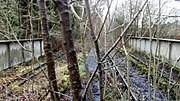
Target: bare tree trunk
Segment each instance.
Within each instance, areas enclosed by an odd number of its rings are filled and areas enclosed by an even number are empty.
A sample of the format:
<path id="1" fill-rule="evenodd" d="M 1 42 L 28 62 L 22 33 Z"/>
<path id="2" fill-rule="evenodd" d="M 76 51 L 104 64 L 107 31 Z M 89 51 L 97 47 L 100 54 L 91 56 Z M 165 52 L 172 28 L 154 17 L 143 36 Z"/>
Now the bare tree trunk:
<path id="1" fill-rule="evenodd" d="M 79 101 L 81 98 L 80 93 L 82 88 L 81 83 L 79 71 L 78 64 L 76 56 L 76 53 L 74 47 L 74 43 L 72 37 L 72 32 L 70 24 L 69 13 L 68 0 L 53 0 L 53 1 L 56 5 L 58 8 L 59 12 L 59 16 L 60 16 L 62 20 L 61 25 L 62 23 L 63 34 L 64 42 L 64 46 L 66 53 L 67 60 L 69 73 L 70 73 L 70 80 L 72 88 L 73 101 Z"/>
<path id="2" fill-rule="evenodd" d="M 87 16 L 88 18 L 91 31 L 91 36 L 95 46 L 97 58 L 98 64 L 99 76 L 99 80 L 100 84 L 99 82 L 100 90 L 100 101 L 103 101 L 103 75 L 101 61 L 100 55 L 100 51 L 98 43 L 98 37 L 97 35 L 97 40 L 94 32 L 94 29 L 92 23 L 91 14 L 89 5 L 89 1 L 87 0 L 85 0 L 86 10 L 87 12 Z"/>
<path id="3" fill-rule="evenodd" d="M 46 59 L 48 71 L 48 76 L 50 88 L 52 90 L 51 94 L 51 98 L 55 101 L 59 101 L 60 100 L 58 94 L 56 93 L 54 93 L 54 91 L 56 92 L 58 91 L 56 78 L 55 69 L 55 65 L 51 50 L 50 51 L 51 47 L 50 45 L 49 34 L 47 24 L 47 18 L 45 8 L 45 4 L 44 0 L 40 0 L 39 3 L 40 14 L 41 20 L 42 29 L 43 37 L 44 44 L 44 48 Z"/>
<path id="4" fill-rule="evenodd" d="M 151 85 L 151 80 L 150 76 L 152 72 L 151 70 L 152 66 L 151 67 L 152 57 L 152 34 L 151 21 L 151 16 L 150 7 L 150 3 L 148 3 L 147 8 L 148 15 L 149 19 L 149 26 L 150 40 L 150 58 L 149 62 L 148 75 L 148 95 L 149 93 L 148 101 L 151 101 L 152 97 L 152 93 L 151 88 L 152 90 Z"/>
<path id="5" fill-rule="evenodd" d="M 86 29 L 86 27 L 84 33 L 82 33 L 81 37 L 82 47 L 82 51 L 84 63 L 86 71 L 86 81 L 87 83 L 90 76 L 89 69 L 87 64 L 85 60 L 88 58 L 86 58 L 85 47 L 85 42 L 84 42 L 85 40 L 85 36 L 86 32 L 85 33 Z M 94 101 L 93 90 L 92 92 L 92 87 L 91 85 L 88 89 L 88 92 L 90 97 L 90 101 Z M 82 26 L 81 25 L 81 27 L 82 27 Z"/>

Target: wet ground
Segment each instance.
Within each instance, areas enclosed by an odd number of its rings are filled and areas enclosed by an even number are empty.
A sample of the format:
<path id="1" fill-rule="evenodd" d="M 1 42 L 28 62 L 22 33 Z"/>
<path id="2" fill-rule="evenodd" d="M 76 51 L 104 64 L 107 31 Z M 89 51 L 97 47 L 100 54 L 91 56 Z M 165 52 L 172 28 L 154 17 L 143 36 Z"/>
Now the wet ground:
<path id="1" fill-rule="evenodd" d="M 147 101 L 149 96 L 148 87 L 148 81 L 146 77 L 140 76 L 139 75 L 139 71 L 135 70 L 134 67 L 130 66 L 130 76 L 131 88 L 134 93 L 138 96 L 138 100 L 143 101 Z M 119 69 L 121 70 L 125 70 L 126 72 L 127 66 L 127 65 L 125 61 L 121 59 L 123 58 L 120 57 L 124 57 L 119 53 L 117 53 L 114 60 L 115 60 L 116 63 L 120 65 Z M 156 101 L 167 101 L 167 97 L 165 97 L 165 93 L 164 95 L 159 89 L 157 92 Z M 155 99 L 152 97 L 154 96 L 153 93 L 151 94 L 152 98 L 151 100 Z M 151 92 L 154 92 L 153 89 L 152 85 L 151 88 Z"/>
<path id="2" fill-rule="evenodd" d="M 138 100 L 143 101 L 147 101 L 149 99 L 148 82 L 147 77 L 139 76 L 139 71 L 138 71 L 131 66 L 130 69 L 130 77 L 131 89 L 138 99 Z M 97 63 L 95 53 L 95 49 L 91 49 L 87 58 L 87 62 L 89 69 L 89 70 L 91 74 L 96 67 L 97 67 Z M 122 54 L 118 53 L 117 53 L 114 58 L 114 61 L 119 65 L 119 69 L 125 72 L 126 72 L 127 66 L 126 62 L 121 58 L 123 58 Z M 99 95 L 100 94 L 99 91 L 99 82 L 97 81 L 92 83 L 94 97 L 95 99 L 95 101 L 98 101 Z M 167 101 L 167 98 L 165 94 L 159 90 L 157 90 L 156 97 L 156 101 Z M 151 98 L 152 96 L 151 100 L 155 99 L 154 98 L 153 90 L 153 86 L 151 84 Z M 87 96 L 87 101 L 89 101 L 89 99 Z M 143 57 L 142 57 L 140 58 L 145 58 Z M 124 87 L 123 85 L 122 87 Z"/>
<path id="3" fill-rule="evenodd" d="M 88 56 L 86 62 L 88 64 L 89 72 L 92 73 L 93 73 L 93 72 L 97 66 L 97 60 L 95 54 L 95 49 L 91 49 L 89 53 L 88 52 Z M 100 94 L 99 87 L 99 81 L 93 81 L 91 84 L 93 91 L 92 89 L 94 97 L 94 101 L 99 101 Z M 86 99 L 86 101 L 90 101 L 89 96 L 87 96 Z M 85 85 L 83 85 L 83 88 L 85 88 Z M 95 73 L 98 74 L 98 73 L 99 72 Z"/>

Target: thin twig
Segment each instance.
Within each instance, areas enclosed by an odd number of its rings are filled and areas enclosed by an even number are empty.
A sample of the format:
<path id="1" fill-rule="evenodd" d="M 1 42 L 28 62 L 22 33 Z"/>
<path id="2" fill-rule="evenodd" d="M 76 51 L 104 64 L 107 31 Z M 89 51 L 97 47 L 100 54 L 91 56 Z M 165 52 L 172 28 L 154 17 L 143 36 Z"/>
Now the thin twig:
<path id="1" fill-rule="evenodd" d="M 103 29 L 108 16 L 111 6 L 111 5 L 113 1 L 114 0 L 111 0 L 111 2 L 108 8 L 108 11 L 107 12 L 104 20 L 100 30 L 98 34 L 97 35 L 96 40 L 98 40 L 102 31 L 102 29 Z"/>
<path id="2" fill-rule="evenodd" d="M 105 60 L 105 59 L 117 45 L 121 39 L 125 34 L 126 32 L 135 20 L 143 9 L 146 4 L 148 1 L 149 0 L 146 0 L 142 7 L 141 7 L 140 11 L 137 12 L 137 13 L 131 21 L 124 30 L 113 45 L 108 51 L 102 58 L 100 62 L 100 63 Z M 96 67 L 91 76 L 87 84 L 83 93 L 83 95 L 85 95 L 90 84 L 98 69 L 98 67 Z"/>

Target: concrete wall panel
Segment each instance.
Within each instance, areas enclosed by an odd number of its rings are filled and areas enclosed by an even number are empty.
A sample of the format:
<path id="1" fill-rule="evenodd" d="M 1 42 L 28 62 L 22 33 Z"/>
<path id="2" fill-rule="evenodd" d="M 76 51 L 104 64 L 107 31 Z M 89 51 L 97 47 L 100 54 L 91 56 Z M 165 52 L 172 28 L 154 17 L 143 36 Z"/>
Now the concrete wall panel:
<path id="1" fill-rule="evenodd" d="M 180 43 L 172 43 L 171 46 L 171 57 L 170 55 L 171 59 L 171 63 L 173 64 L 177 61 L 176 60 L 180 58 Z M 178 62 L 175 64 L 180 66 L 180 62 Z"/>
<path id="2" fill-rule="evenodd" d="M 40 46 L 41 42 L 39 41 L 35 41 L 34 44 L 34 53 L 36 58 L 40 56 L 41 54 L 41 49 L 40 51 L 41 47 L 41 44 Z"/>
<path id="3" fill-rule="evenodd" d="M 21 46 L 17 43 L 11 43 L 9 44 L 10 50 L 10 64 L 11 66 L 15 66 L 23 62 L 22 50 Z"/>
<path id="4" fill-rule="evenodd" d="M 43 42 L 42 42 L 42 39 L 34 39 L 34 40 L 19 40 L 19 43 L 16 40 L 10 40 L 9 42 L 8 40 L 2 40 L 0 41 L 0 70 L 4 70 L 4 69 L 7 69 L 8 67 L 12 67 L 15 66 L 19 64 L 28 61 L 32 59 L 33 55 L 32 55 L 32 52 L 29 52 L 32 51 L 32 45 L 34 45 L 34 53 L 36 58 L 38 58 L 39 56 L 44 55 L 44 50 L 43 50 Z M 21 43 L 21 45 L 18 44 Z M 27 50 L 30 50 L 30 51 L 27 51 Z M 21 45 L 23 46 L 22 48 Z M 23 47 L 25 48 L 24 50 Z"/>
<path id="5" fill-rule="evenodd" d="M 32 42 L 27 41 L 29 42 L 25 42 L 23 43 L 24 47 L 28 50 L 24 50 L 24 53 L 25 61 L 28 61 L 32 59 L 32 51 L 31 53 L 32 49 Z M 29 50 L 31 51 L 26 51 Z"/>
<path id="6" fill-rule="evenodd" d="M 160 37 L 159 42 L 159 48 L 160 56 L 163 58 L 160 58 L 168 62 L 170 61 L 170 62 L 173 66 L 177 59 L 180 59 L 180 40 L 166 39 L 161 39 Z M 133 46 L 134 46 L 134 49 L 147 52 L 148 53 L 150 53 L 150 42 L 149 38 L 140 38 L 134 37 L 130 39 L 131 43 L 128 45 Z M 157 46 L 157 42 L 156 40 L 158 39 L 154 38 L 152 40 L 152 54 L 154 55 L 156 51 Z M 179 66 L 180 66 L 180 62 L 178 62 L 174 65 Z M 158 56 L 158 52 L 157 50 L 157 54 Z"/>
<path id="7" fill-rule="evenodd" d="M 161 56 L 165 57 L 167 60 L 169 57 L 169 42 L 160 42 L 160 52 Z"/>
<path id="8" fill-rule="evenodd" d="M 2 70 L 8 67 L 8 52 L 7 48 L 8 48 L 6 44 L 0 44 L 0 70 Z"/>

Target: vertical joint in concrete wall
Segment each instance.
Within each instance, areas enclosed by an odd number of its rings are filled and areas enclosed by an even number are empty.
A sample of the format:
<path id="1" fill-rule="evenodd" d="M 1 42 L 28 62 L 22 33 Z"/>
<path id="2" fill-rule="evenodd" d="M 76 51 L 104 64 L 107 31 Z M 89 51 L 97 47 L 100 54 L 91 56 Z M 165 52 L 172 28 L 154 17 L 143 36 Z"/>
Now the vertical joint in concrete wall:
<path id="1" fill-rule="evenodd" d="M 132 41 L 132 45 L 134 48 L 134 43 L 135 43 L 133 38 Z"/>
<path id="2" fill-rule="evenodd" d="M 40 50 L 40 56 L 42 56 L 42 48 L 43 50 L 42 45 L 42 40 L 40 40 L 40 48 L 39 46 Z"/>
<path id="3" fill-rule="evenodd" d="M 147 50 L 147 46 L 146 48 L 147 42 L 147 40 L 143 40 L 145 41 L 144 44 L 144 52 L 148 51 Z"/>
<path id="4" fill-rule="evenodd" d="M 35 59 L 34 54 L 34 40 L 32 40 L 32 59 L 34 60 Z"/>
<path id="5" fill-rule="evenodd" d="M 161 43 L 163 42 L 159 41 L 158 46 L 158 50 L 157 55 L 158 53 L 158 58 L 159 58 L 161 54 L 160 51 Z M 162 59 L 162 58 L 161 57 L 161 59 Z"/>
<path id="6" fill-rule="evenodd" d="M 10 50 L 10 43 L 6 43 L 7 47 L 8 60 L 8 67 L 11 67 L 11 63 Z"/>
<path id="7" fill-rule="evenodd" d="M 169 42 L 169 48 L 168 55 L 168 59 L 171 60 L 171 54 L 172 48 L 171 50 L 172 46 L 172 44 L 173 43 Z"/>
<path id="8" fill-rule="evenodd" d="M 25 51 L 23 47 L 24 47 L 24 42 L 21 42 L 22 46 L 23 46 L 22 49 L 22 53 L 23 63 L 25 63 L 25 55 L 24 51 Z"/>
<path id="9" fill-rule="evenodd" d="M 137 38 L 136 40 L 135 38 L 136 43 L 135 41 L 136 47 L 135 46 L 136 50 L 138 50 L 137 46 L 138 47 L 137 41 L 138 42 Z"/>
<path id="10" fill-rule="evenodd" d="M 138 38 L 139 42 L 139 49 L 141 52 L 141 46 L 142 48 L 141 44 L 141 40 L 139 39 Z"/>

